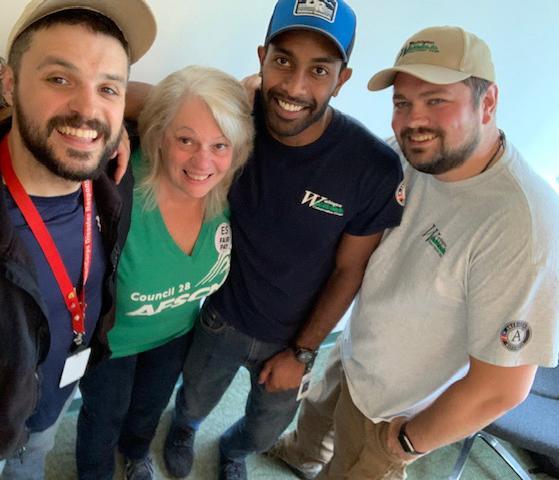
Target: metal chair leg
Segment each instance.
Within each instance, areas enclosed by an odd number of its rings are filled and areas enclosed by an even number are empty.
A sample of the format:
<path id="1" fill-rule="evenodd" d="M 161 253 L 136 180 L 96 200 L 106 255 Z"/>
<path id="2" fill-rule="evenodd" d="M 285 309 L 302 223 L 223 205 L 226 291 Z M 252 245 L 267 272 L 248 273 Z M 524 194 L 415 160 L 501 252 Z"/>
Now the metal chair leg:
<path id="1" fill-rule="evenodd" d="M 497 440 L 497 438 L 486 432 L 482 431 L 477 433 L 483 441 L 484 441 L 502 458 L 520 479 L 525 480 L 532 480 L 530 476 L 511 453 Z"/>
<path id="2" fill-rule="evenodd" d="M 477 435 L 480 433 L 478 432 L 465 439 L 458 458 L 455 464 L 452 472 L 448 480 L 459 480 L 464 470 L 466 461 L 472 448 Z"/>

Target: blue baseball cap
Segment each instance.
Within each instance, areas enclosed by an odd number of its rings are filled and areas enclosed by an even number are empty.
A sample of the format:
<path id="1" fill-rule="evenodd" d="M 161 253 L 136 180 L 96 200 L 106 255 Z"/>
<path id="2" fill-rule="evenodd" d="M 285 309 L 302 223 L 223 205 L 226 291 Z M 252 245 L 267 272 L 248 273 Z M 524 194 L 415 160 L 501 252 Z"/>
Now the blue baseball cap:
<path id="1" fill-rule="evenodd" d="M 348 62 L 354 43 L 356 27 L 356 15 L 350 6 L 343 0 L 278 0 L 271 18 L 265 41 L 266 46 L 277 36 L 286 31 L 297 29 L 303 29 L 317 31 L 333 41 L 340 51 L 344 62 Z"/>

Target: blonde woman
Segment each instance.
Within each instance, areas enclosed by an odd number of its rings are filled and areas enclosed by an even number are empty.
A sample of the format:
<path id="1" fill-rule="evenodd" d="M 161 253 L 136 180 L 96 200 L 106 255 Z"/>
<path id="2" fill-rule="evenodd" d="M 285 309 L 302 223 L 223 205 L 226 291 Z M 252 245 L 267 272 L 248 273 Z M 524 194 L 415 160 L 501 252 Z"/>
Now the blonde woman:
<path id="1" fill-rule="evenodd" d="M 234 177 L 247 159 L 252 146 L 253 130 L 251 112 L 244 89 L 235 79 L 217 70 L 198 67 L 188 67 L 169 76 L 152 90 L 140 115 L 138 127 L 142 148 L 134 152 L 131 159 L 138 185 L 135 190 L 131 226 L 117 271 L 117 298 L 114 327 L 108 335 L 112 357 L 86 374 L 81 384 L 83 403 L 78 422 L 77 459 L 79 479 L 112 479 L 114 468 L 114 451 L 117 446 L 125 458 L 126 479 L 153 479 L 153 470 L 148 451 L 161 414 L 167 404 L 183 365 L 190 339 L 190 331 L 199 312 L 200 300 L 220 288 L 228 273 L 231 247 L 231 232 L 228 221 L 227 194 Z"/>

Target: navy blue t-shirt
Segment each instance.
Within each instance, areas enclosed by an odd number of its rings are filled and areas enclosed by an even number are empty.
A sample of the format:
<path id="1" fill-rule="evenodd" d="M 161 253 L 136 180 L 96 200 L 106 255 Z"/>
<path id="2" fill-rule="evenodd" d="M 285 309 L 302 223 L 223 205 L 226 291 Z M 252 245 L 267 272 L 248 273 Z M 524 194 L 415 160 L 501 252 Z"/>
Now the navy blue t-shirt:
<path id="1" fill-rule="evenodd" d="M 355 120 L 335 110 L 331 122 L 322 136 L 312 144 L 299 147 L 286 146 L 269 136 L 260 111 L 257 107 L 255 150 L 229 195 L 233 241 L 231 269 L 226 284 L 211 297 L 211 303 L 236 329 L 265 342 L 289 343 L 309 315 L 321 289 L 332 272 L 337 247 L 343 233 L 359 236 L 369 235 L 399 224 L 403 207 L 396 201 L 395 193 L 403 177 L 399 159 L 394 151 Z"/>
<path id="2" fill-rule="evenodd" d="M 28 428 L 33 432 L 42 431 L 54 424 L 64 404 L 75 387 L 75 383 L 60 389 L 59 384 L 63 369 L 73 338 L 70 316 L 55 278 L 39 245 L 10 194 L 5 188 L 6 203 L 13 225 L 34 261 L 40 293 L 46 306 L 50 335 L 50 347 L 46 358 L 40 369 L 40 398 L 35 412 L 27 421 Z M 80 188 L 77 192 L 68 195 L 53 197 L 40 197 L 30 196 L 55 243 L 73 284 L 77 286 L 81 284 L 81 278 L 83 259 L 83 227 L 84 221 L 82 192 Z M 86 345 L 90 342 L 101 309 L 102 291 L 102 284 L 106 263 L 102 240 L 96 220 L 96 211 L 93 210 L 93 241 L 92 261 L 86 288 Z"/>

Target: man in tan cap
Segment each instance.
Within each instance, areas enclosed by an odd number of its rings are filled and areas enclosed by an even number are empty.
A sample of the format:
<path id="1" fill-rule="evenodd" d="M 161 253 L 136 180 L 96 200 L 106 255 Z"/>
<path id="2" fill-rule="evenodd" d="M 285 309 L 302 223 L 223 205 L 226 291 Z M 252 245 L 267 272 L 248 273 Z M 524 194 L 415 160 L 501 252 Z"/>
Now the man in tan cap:
<path id="1" fill-rule="evenodd" d="M 11 32 L 7 46 L 7 65 L 1 72 L 2 93 L 14 115 L 0 124 L 0 167 L 3 181 L 0 185 L 0 309 L 0 460 L 2 479 L 43 479 L 45 455 L 52 447 L 58 422 L 71 401 L 79 379 L 87 365 L 92 346 L 96 356 L 105 350 L 107 325 L 97 322 L 100 313 L 109 309 L 114 289 L 112 277 L 129 222 L 131 180 L 122 181 L 120 194 L 104 172 L 105 165 L 116 149 L 121 136 L 125 96 L 130 66 L 148 50 L 155 37 L 156 25 L 150 9 L 143 0 L 34 0 L 27 5 Z"/>
<path id="2" fill-rule="evenodd" d="M 393 85 L 393 147 L 405 158 L 406 206 L 401 226 L 386 233 L 369 263 L 354 313 L 332 356 L 323 381 L 314 388 L 303 405 L 296 430 L 282 439 L 271 451 L 304 478 L 404 479 L 406 466 L 421 455 L 475 433 L 523 401 L 529 391 L 538 366 L 551 367 L 557 364 L 559 341 L 559 226 L 559 199 L 549 185 L 536 175 L 496 125 L 498 91 L 489 48 L 480 38 L 457 27 L 432 27 L 417 33 L 404 44 L 393 67 L 375 74 L 369 82 L 369 90 L 379 90 Z"/>

